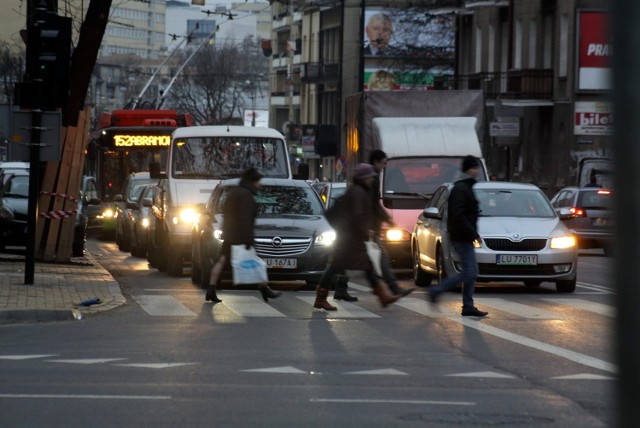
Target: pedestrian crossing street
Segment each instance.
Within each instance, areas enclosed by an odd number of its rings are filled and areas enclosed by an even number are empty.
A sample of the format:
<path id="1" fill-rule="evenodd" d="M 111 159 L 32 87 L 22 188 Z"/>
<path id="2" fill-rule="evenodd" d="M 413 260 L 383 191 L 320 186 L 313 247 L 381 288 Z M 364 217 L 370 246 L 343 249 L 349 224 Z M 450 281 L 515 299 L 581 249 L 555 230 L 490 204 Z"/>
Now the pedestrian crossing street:
<path id="1" fill-rule="evenodd" d="M 579 297 L 569 297 L 527 296 L 526 303 L 517 302 L 512 298 L 486 297 L 475 295 L 476 306 L 489 309 L 491 318 L 517 318 L 533 320 L 560 320 L 571 319 L 577 310 L 611 318 L 615 317 L 615 310 L 613 306 L 595 302 Z M 247 318 L 263 317 L 268 318 L 297 318 L 309 311 L 314 311 L 313 305 L 315 298 L 315 292 L 284 292 L 282 297 L 265 304 L 256 291 L 223 290 L 218 293 L 223 302 L 216 305 L 209 304 L 205 307 L 215 314 L 226 315 L 227 322 L 240 322 Z M 147 294 L 139 294 L 132 296 L 136 303 L 150 316 L 181 317 L 197 317 L 202 311 L 204 299 L 204 291 L 146 289 Z M 349 289 L 358 290 L 360 301 L 352 303 L 329 299 L 339 310 L 324 312 L 327 319 L 372 319 L 384 317 L 388 312 L 370 304 L 376 301 L 367 287 L 352 283 Z M 435 305 L 428 303 L 423 292 L 417 292 L 400 300 L 389 308 L 396 307 L 431 318 L 441 318 L 460 317 L 459 308 L 459 295 L 453 295 L 444 299 L 442 303 Z"/>

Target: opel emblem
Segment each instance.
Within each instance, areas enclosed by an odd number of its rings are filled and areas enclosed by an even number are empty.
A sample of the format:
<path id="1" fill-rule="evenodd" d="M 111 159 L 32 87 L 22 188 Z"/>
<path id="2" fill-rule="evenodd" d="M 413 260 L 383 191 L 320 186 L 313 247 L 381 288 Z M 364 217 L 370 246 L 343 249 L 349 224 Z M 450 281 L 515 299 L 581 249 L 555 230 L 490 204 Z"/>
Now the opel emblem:
<path id="1" fill-rule="evenodd" d="M 272 240 L 272 246 L 275 247 L 281 247 L 283 242 L 282 243 L 282 238 L 278 237 L 274 237 Z"/>

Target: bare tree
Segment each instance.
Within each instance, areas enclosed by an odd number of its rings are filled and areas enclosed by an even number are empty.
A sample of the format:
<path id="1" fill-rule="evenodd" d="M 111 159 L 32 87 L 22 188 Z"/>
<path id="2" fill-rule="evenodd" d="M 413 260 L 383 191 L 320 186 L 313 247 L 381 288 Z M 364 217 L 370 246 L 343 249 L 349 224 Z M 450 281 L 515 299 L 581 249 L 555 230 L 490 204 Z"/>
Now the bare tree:
<path id="1" fill-rule="evenodd" d="M 227 42 L 221 46 L 209 45 L 202 47 L 192 60 L 185 68 L 168 95 L 169 105 L 178 110 L 190 112 L 197 124 L 226 124 L 235 122 L 241 118 L 247 96 L 243 92 L 248 90 L 246 82 L 251 82 L 256 80 L 260 74 L 266 75 L 264 66 L 260 66 L 260 53 L 254 38 L 249 36 L 239 44 Z M 263 57 L 261 61 L 267 65 Z"/>
<path id="2" fill-rule="evenodd" d="M 0 102 L 5 103 L 10 103 L 14 96 L 14 85 L 21 80 L 24 69 L 24 56 L 25 58 L 24 48 L 20 46 L 14 47 L 7 45 L 0 47 L 0 77 L 2 85 L 0 88 Z"/>

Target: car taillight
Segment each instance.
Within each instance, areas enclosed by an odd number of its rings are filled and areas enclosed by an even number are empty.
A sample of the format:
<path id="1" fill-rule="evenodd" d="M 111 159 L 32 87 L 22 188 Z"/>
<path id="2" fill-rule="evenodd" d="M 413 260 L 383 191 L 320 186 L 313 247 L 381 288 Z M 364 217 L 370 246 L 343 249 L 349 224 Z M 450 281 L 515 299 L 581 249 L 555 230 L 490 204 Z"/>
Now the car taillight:
<path id="1" fill-rule="evenodd" d="M 573 213 L 575 217 L 584 217 L 586 216 L 585 211 L 579 208 L 575 207 L 572 207 L 568 209 Z"/>

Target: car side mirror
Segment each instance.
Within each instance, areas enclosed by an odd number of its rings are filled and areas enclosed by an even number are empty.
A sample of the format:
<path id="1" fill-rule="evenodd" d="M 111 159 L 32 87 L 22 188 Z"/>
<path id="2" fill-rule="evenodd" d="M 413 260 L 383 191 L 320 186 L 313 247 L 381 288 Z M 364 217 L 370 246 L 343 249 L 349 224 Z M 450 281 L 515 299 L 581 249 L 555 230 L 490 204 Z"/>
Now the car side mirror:
<path id="1" fill-rule="evenodd" d="M 142 201 L 142 205 L 145 207 L 152 207 L 153 203 L 153 202 L 152 198 L 143 198 Z"/>
<path id="2" fill-rule="evenodd" d="M 127 209 L 138 210 L 138 204 L 135 202 L 128 202 L 126 205 L 126 207 Z"/>
<path id="3" fill-rule="evenodd" d="M 437 219 L 441 219 L 442 218 L 437 207 L 428 207 L 423 210 L 423 216 L 427 218 Z"/>
<path id="4" fill-rule="evenodd" d="M 116 202 L 120 202 L 123 201 L 123 196 L 120 194 L 116 194 L 113 199 L 115 203 Z"/>
<path id="5" fill-rule="evenodd" d="M 95 198 L 92 198 L 88 199 L 87 204 L 90 205 L 101 205 L 101 199 L 97 198 L 93 197 Z"/>
<path id="6" fill-rule="evenodd" d="M 558 215 L 561 220 L 568 219 L 575 217 L 575 213 L 574 213 L 568 208 L 564 207 L 556 210 L 556 211 Z"/>

